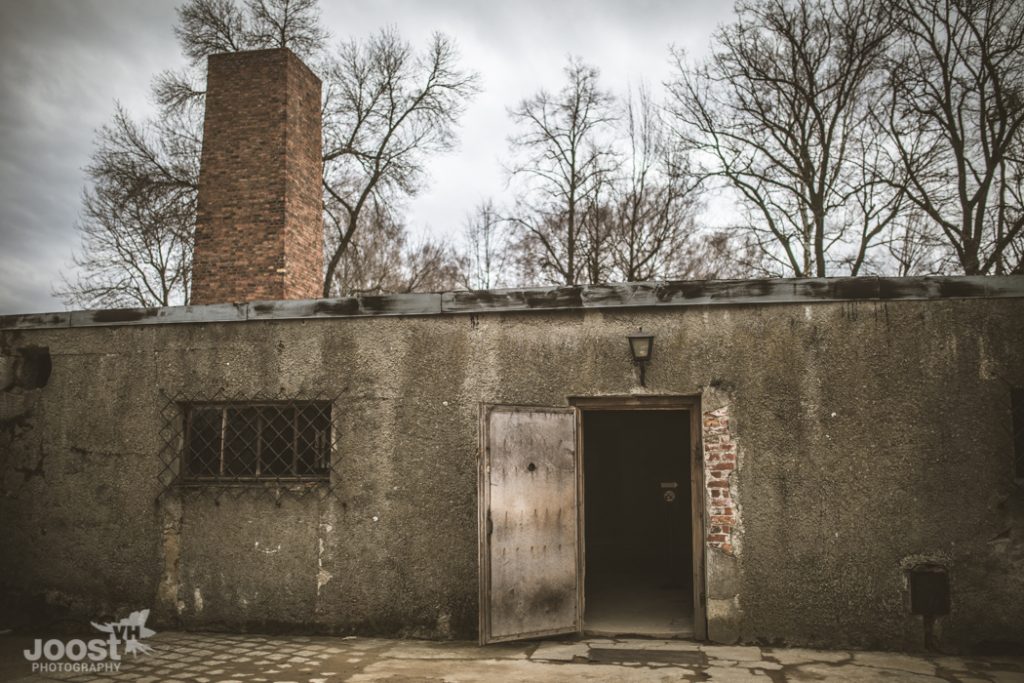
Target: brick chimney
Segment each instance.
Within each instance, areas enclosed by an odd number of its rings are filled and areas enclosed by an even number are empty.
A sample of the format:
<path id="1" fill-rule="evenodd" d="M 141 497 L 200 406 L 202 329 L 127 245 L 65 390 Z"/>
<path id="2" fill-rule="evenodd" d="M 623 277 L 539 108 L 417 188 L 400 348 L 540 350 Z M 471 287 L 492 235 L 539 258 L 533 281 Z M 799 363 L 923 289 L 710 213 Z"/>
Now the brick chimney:
<path id="1" fill-rule="evenodd" d="M 209 59 L 203 142 L 200 171 L 191 300 L 195 304 L 312 298 L 321 297 L 323 272 L 321 81 L 288 48 L 211 55 Z"/>

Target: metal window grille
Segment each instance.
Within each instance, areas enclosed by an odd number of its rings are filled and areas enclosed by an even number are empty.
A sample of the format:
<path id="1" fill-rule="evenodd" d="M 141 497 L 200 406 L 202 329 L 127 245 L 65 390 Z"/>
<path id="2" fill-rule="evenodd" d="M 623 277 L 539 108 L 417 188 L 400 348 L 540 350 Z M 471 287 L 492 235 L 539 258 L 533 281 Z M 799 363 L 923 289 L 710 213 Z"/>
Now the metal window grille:
<path id="1" fill-rule="evenodd" d="M 335 439 L 332 416 L 333 400 L 323 396 L 232 396 L 219 392 L 211 396 L 179 395 L 167 397 L 163 412 L 161 495 L 173 487 L 180 490 L 242 491 L 302 492 L 317 489 L 330 491 L 334 485 L 334 453 Z"/>
<path id="2" fill-rule="evenodd" d="M 184 406 L 185 432 L 185 448 L 182 479 L 189 482 L 217 481 L 226 478 L 239 480 L 264 478 L 306 480 L 329 480 L 328 451 L 331 405 L 325 402 L 299 402 L 294 403 L 234 404 L 191 404 Z"/>

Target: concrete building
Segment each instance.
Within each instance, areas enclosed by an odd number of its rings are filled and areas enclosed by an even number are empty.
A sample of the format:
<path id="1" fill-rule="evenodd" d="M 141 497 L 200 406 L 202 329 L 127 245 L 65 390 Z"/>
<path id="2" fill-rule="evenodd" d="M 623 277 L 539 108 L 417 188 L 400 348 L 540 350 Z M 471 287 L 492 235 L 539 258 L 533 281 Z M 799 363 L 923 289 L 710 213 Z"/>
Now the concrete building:
<path id="1" fill-rule="evenodd" d="M 203 304 L 173 308 L 87 311 L 0 317 L 0 593 L 9 619 L 55 617 L 82 622 L 149 606 L 159 624 L 195 629 L 296 630 L 496 641 L 578 632 L 672 635 L 729 643 L 965 651 L 1024 646 L 1024 277 L 874 278 L 647 283 L 315 300 L 319 275 L 308 250 L 319 251 L 319 161 L 309 153 L 318 103 L 308 71 L 284 50 L 212 58 L 194 284 Z M 246 139 L 273 130 L 251 155 L 218 142 L 234 117 L 246 120 Z M 630 349 L 641 328 L 654 344 L 647 361 L 635 361 Z M 216 97 L 214 70 L 224 67 L 237 97 Z"/>

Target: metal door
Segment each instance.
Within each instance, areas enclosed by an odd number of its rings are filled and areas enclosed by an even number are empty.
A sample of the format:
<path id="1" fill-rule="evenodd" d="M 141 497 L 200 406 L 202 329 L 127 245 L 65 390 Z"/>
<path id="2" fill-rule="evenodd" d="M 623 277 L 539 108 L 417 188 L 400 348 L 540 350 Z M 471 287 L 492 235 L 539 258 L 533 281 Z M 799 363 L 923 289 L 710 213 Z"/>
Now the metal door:
<path id="1" fill-rule="evenodd" d="M 578 546 L 576 422 L 574 409 L 503 406 L 485 406 L 482 417 L 482 453 L 479 478 L 480 540 L 480 643 L 488 643 L 581 631 Z"/>

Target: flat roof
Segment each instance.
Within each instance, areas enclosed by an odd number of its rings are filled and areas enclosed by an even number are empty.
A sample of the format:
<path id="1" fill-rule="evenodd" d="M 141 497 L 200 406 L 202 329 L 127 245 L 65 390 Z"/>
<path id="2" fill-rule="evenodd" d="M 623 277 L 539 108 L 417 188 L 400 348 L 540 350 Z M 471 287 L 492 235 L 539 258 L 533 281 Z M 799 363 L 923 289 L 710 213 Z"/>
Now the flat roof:
<path id="1" fill-rule="evenodd" d="M 1024 298 L 1024 275 L 998 276 L 856 277 L 686 281 L 674 281 L 399 294 L 304 300 L 286 300 L 144 308 L 102 309 L 0 316 L 0 329 L 8 330 L 138 325 L 392 316 L 434 316 L 509 312 L 736 305 L 759 305 L 859 301 Z"/>

